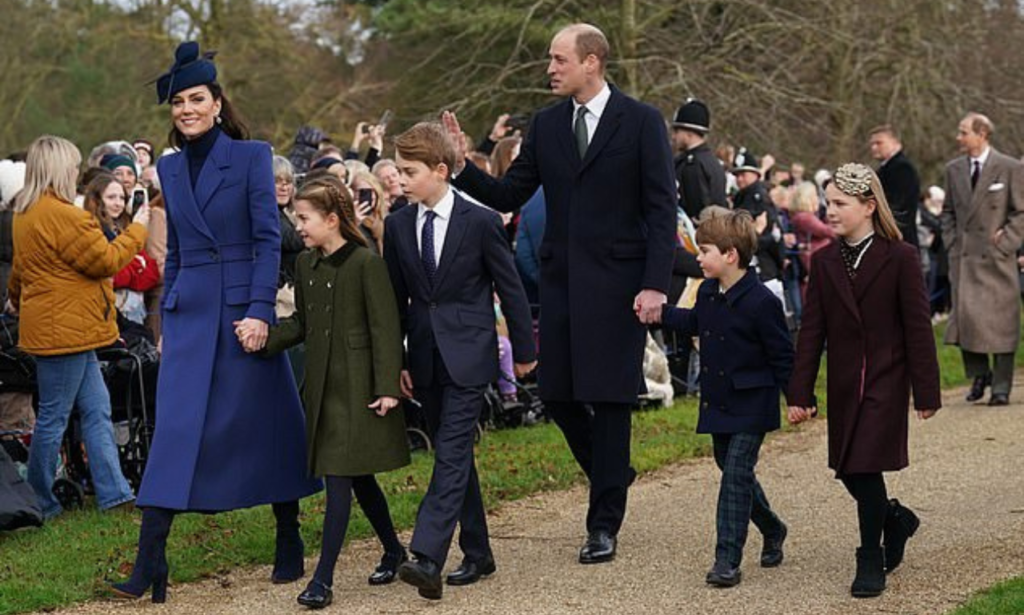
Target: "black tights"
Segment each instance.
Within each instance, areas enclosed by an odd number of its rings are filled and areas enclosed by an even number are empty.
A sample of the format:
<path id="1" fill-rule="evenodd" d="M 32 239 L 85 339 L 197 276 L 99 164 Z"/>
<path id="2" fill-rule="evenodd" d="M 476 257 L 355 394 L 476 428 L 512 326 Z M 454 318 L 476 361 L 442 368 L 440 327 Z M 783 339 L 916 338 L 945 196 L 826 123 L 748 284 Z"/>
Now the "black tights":
<path id="1" fill-rule="evenodd" d="M 853 474 L 840 477 L 845 487 L 857 502 L 859 525 L 862 548 L 880 548 L 888 507 L 888 496 L 883 476 L 880 472 L 871 474 Z"/>
<path id="2" fill-rule="evenodd" d="M 323 528 L 321 556 L 314 574 L 314 578 L 329 587 L 333 584 L 334 569 L 342 548 L 349 523 L 353 492 L 385 550 L 385 557 L 391 557 L 397 561 L 404 553 L 404 549 L 399 541 L 392 522 L 386 498 L 372 474 L 358 477 L 325 476 L 327 503 Z"/>

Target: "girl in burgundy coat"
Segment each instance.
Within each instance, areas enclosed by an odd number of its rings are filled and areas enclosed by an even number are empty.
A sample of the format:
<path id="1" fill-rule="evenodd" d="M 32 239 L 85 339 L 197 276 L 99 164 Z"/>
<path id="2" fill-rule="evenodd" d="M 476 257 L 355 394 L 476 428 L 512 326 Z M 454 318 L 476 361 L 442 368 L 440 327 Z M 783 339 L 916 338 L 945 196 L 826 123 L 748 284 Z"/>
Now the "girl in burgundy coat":
<path id="1" fill-rule="evenodd" d="M 793 373 L 788 392 L 790 423 L 798 423 L 817 414 L 813 390 L 823 349 L 828 345 L 828 401 L 829 464 L 857 502 L 861 544 L 857 551 L 857 573 L 850 592 L 857 597 L 877 596 L 885 589 L 885 574 L 899 566 L 907 539 L 915 532 L 920 522 L 911 510 L 888 498 L 882 472 L 900 470 L 908 465 L 907 445 L 909 393 L 913 387 L 914 405 L 921 419 L 931 418 L 941 405 L 938 367 L 928 305 L 916 249 L 902 240 L 878 179 L 870 168 L 856 163 L 840 167 L 826 189 L 829 224 L 839 239 L 814 255 Z"/>

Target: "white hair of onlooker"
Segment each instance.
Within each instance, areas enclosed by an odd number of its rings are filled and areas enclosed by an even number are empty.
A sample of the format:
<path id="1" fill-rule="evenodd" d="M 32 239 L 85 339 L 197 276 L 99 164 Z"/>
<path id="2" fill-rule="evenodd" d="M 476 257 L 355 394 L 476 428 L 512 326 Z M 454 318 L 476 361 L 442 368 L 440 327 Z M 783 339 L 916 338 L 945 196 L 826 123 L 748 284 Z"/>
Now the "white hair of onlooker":
<path id="1" fill-rule="evenodd" d="M 827 180 L 831 179 L 831 172 L 826 169 L 820 169 L 815 172 L 814 177 L 814 183 L 819 187 L 817 188 L 822 189 L 824 184 Z"/>

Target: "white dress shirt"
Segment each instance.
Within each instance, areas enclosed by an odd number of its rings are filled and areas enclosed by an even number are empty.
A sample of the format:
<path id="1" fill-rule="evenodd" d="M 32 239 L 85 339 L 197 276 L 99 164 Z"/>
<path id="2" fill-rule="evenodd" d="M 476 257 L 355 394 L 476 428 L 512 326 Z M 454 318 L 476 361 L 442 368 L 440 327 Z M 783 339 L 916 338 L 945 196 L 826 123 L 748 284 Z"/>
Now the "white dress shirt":
<path id="1" fill-rule="evenodd" d="M 574 110 L 570 130 L 574 130 L 575 121 L 579 112 L 579 107 L 584 106 L 588 109 L 585 118 L 587 129 L 588 145 L 591 143 L 601 117 L 611 96 L 611 90 L 606 82 L 603 87 L 597 95 L 584 105 L 582 105 L 573 98 L 573 106 Z"/>
<path id="2" fill-rule="evenodd" d="M 452 189 L 448 187 L 445 194 L 432 209 L 437 215 L 434 219 L 433 225 L 434 237 L 434 249 L 435 265 L 439 265 L 447 229 L 450 221 L 454 205 L 454 195 Z M 417 245 L 422 257 L 422 230 L 426 220 L 426 213 L 431 209 L 420 203 L 418 209 L 416 223 L 416 233 Z"/>
<path id="3" fill-rule="evenodd" d="M 982 153 L 977 157 L 970 157 L 970 172 L 973 173 L 975 167 L 975 163 L 978 162 L 979 172 L 979 177 L 981 170 L 982 172 L 989 156 L 991 149 L 990 147 L 986 147 Z"/>

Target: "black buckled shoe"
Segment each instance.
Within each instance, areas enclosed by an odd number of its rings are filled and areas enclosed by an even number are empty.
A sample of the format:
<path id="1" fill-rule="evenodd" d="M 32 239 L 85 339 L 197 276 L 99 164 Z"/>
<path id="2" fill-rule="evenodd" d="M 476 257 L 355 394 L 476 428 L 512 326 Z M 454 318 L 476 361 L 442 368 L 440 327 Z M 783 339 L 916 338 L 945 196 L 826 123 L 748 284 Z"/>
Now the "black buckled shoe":
<path id="1" fill-rule="evenodd" d="M 788 529 L 784 522 L 781 526 L 781 530 L 775 537 L 764 537 L 764 541 L 760 561 L 760 565 L 765 568 L 770 568 L 779 566 L 782 562 L 784 557 L 783 549 L 783 545 L 788 534 Z"/>
<path id="2" fill-rule="evenodd" d="M 474 561 L 466 558 L 458 568 L 446 577 L 446 584 L 453 586 L 463 586 L 475 583 L 481 579 L 496 573 L 496 567 L 493 556 L 489 556 L 481 561 Z"/>
<path id="3" fill-rule="evenodd" d="M 586 542 L 579 552 L 579 562 L 582 564 L 594 564 L 607 562 L 613 560 L 616 554 L 617 542 L 617 538 L 606 531 L 595 531 L 589 535 Z"/>
<path id="4" fill-rule="evenodd" d="M 401 554 L 397 554 L 385 553 L 380 563 L 368 579 L 368 583 L 373 586 L 390 584 L 396 580 L 398 567 L 403 563 L 408 561 L 408 557 L 404 550 Z"/>
<path id="5" fill-rule="evenodd" d="M 331 588 L 318 580 L 314 578 L 309 583 L 306 588 L 297 598 L 298 603 L 311 609 L 322 609 L 330 605 L 333 601 L 333 592 Z"/>
<path id="6" fill-rule="evenodd" d="M 908 539 L 915 534 L 920 525 L 920 520 L 913 511 L 900 504 L 898 500 L 892 499 L 889 503 L 884 529 L 884 552 L 885 572 L 890 573 L 900 565 L 904 557 L 905 546 Z"/>
<path id="7" fill-rule="evenodd" d="M 706 575 L 706 583 L 717 587 L 726 588 L 734 587 L 740 583 L 742 578 L 742 574 L 739 567 L 733 567 L 727 564 L 716 562 L 713 567 Z"/>
<path id="8" fill-rule="evenodd" d="M 437 563 L 424 556 L 418 556 L 415 561 L 410 560 L 401 564 L 398 569 L 399 578 L 404 582 L 418 588 L 418 592 L 421 597 L 432 600 L 441 600 L 443 593 L 443 585 L 441 580 L 440 567 Z"/>
<path id="9" fill-rule="evenodd" d="M 968 402 L 975 402 L 983 398 L 986 388 L 991 385 L 991 372 L 984 375 L 975 377 L 968 393 L 964 399 Z"/>

